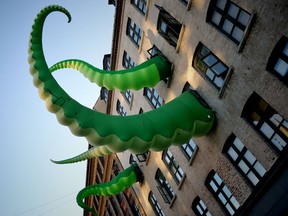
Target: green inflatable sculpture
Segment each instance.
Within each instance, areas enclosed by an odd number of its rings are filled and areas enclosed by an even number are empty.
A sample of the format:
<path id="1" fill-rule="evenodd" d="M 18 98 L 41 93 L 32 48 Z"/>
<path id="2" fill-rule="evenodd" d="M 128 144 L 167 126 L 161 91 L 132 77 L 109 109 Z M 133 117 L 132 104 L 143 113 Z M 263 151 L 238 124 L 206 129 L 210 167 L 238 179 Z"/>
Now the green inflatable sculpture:
<path id="1" fill-rule="evenodd" d="M 52 72 L 58 69 L 69 67 L 79 70 L 93 82 L 110 89 L 118 89 L 122 90 L 131 89 L 138 89 L 147 86 L 151 87 L 170 75 L 170 65 L 163 57 L 158 57 L 150 60 L 132 69 L 112 72 L 102 71 L 80 60 L 67 60 L 56 64 L 49 69 L 44 56 L 42 44 L 42 36 L 44 21 L 49 14 L 54 11 L 58 11 L 67 15 L 69 23 L 71 19 L 69 12 L 64 8 L 60 6 L 53 5 L 45 8 L 39 13 L 34 22 L 31 33 L 28 53 L 29 55 L 30 72 L 33 77 L 34 85 L 39 89 L 39 95 L 46 103 L 47 108 L 50 112 L 54 113 L 61 124 L 68 126 L 72 133 L 76 135 L 85 137 L 89 143 L 96 147 L 74 158 L 62 161 L 54 161 L 57 163 L 67 163 L 76 162 L 97 156 L 101 156 L 117 152 L 129 150 L 135 153 L 143 153 L 148 150 L 159 151 L 166 149 L 171 145 L 180 145 L 187 142 L 192 136 L 196 137 L 206 135 L 211 129 L 215 120 L 214 112 L 210 109 L 202 105 L 194 94 L 190 92 L 185 92 L 170 102 L 155 110 L 138 115 L 128 116 L 114 116 L 101 113 L 88 108 L 82 105 L 76 101 L 65 92 L 53 77 Z M 98 187 L 103 189 L 94 189 L 100 194 L 106 195 L 106 188 L 114 188 L 114 185 L 122 185 L 120 188 L 130 187 L 133 183 L 129 180 L 126 185 L 119 182 L 127 182 L 121 179 L 129 179 L 125 173 L 118 177 L 110 183 Z M 87 190 L 83 189 L 78 196 L 77 201 L 80 206 L 86 208 L 83 204 L 83 200 L 86 196 L 91 195 L 93 190 Z M 121 190 L 113 190 L 113 194 L 117 193 Z"/>
<path id="2" fill-rule="evenodd" d="M 123 171 L 109 182 L 89 186 L 81 190 L 78 194 L 76 200 L 78 205 L 84 209 L 93 213 L 94 215 L 98 215 L 96 211 L 85 204 L 84 199 L 89 196 L 94 195 L 102 195 L 107 196 L 112 195 L 116 195 L 121 192 L 131 187 L 134 183 L 143 181 L 143 175 L 136 163 L 132 165 Z"/>

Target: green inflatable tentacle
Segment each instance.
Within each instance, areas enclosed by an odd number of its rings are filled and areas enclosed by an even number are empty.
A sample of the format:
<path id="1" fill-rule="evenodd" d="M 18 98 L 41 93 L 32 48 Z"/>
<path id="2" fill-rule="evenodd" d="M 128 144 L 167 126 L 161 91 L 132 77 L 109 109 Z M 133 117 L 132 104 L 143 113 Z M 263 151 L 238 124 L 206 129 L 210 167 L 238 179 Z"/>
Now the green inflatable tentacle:
<path id="1" fill-rule="evenodd" d="M 29 47 L 29 54 L 30 72 L 33 76 L 34 80 L 34 84 L 39 90 L 40 97 L 46 101 L 47 108 L 50 112 L 55 113 L 59 122 L 64 125 L 68 126 L 72 133 L 78 136 L 84 136 L 90 144 L 97 146 L 105 145 L 110 152 L 119 152 L 127 150 L 134 152 L 144 152 L 150 149 L 151 150 L 159 151 L 167 148 L 172 144 L 182 144 L 186 142 L 193 136 L 201 136 L 206 134 L 211 130 L 214 120 L 214 112 L 210 109 L 204 107 L 192 93 L 186 92 L 176 98 L 172 101 L 155 110 L 138 115 L 130 116 L 113 116 L 97 112 L 82 105 L 69 96 L 56 81 L 49 70 L 44 57 L 42 45 L 42 33 L 44 21 L 48 14 L 54 11 L 60 11 L 66 14 L 70 18 L 68 11 L 59 6 L 48 6 L 39 13 L 32 27 L 31 37 Z"/>
<path id="2" fill-rule="evenodd" d="M 112 152 L 105 146 L 94 146 L 88 150 L 74 157 L 63 160 L 58 161 L 54 160 L 50 160 L 54 163 L 57 164 L 64 164 L 80 162 L 81 161 L 94 158 L 108 155 L 116 152 Z"/>
<path id="3" fill-rule="evenodd" d="M 117 89 L 123 91 L 130 89 L 138 90 L 144 87 L 154 87 L 162 78 L 162 80 L 170 76 L 171 72 L 171 65 L 165 58 L 161 56 L 157 56 L 135 67 L 125 70 L 113 71 L 109 71 L 101 70 L 84 61 L 75 59 L 65 60 L 57 63 L 50 68 L 50 71 L 53 72 L 56 70 L 66 68 L 71 68 L 79 70 L 80 72 L 92 82 L 97 84 L 98 86 L 107 88 L 108 90 L 112 90 Z"/>
<path id="4" fill-rule="evenodd" d="M 121 192 L 128 188 L 129 188 L 135 183 L 139 181 L 140 183 L 143 179 L 143 176 L 139 168 L 136 164 L 132 164 L 132 165 L 123 171 L 109 182 L 108 182 L 101 184 L 97 184 L 89 186 L 81 190 L 78 194 L 76 200 L 79 206 L 86 210 L 91 212 L 95 215 L 98 215 L 96 211 L 92 208 L 85 204 L 84 199 L 89 196 L 94 195 L 102 195 L 107 196 L 112 195 L 116 195 Z"/>

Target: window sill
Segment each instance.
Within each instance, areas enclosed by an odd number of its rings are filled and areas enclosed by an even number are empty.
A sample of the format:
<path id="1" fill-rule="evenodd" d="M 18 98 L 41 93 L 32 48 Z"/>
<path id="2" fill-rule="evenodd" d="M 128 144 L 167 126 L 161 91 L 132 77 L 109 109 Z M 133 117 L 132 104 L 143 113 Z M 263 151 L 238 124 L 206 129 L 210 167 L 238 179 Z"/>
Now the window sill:
<path id="1" fill-rule="evenodd" d="M 178 40 L 176 48 L 176 53 L 179 53 L 180 45 L 182 41 L 184 32 L 185 30 L 185 26 L 182 22 L 182 25 Z"/>
<path id="2" fill-rule="evenodd" d="M 148 165 L 149 159 L 150 159 L 151 151 L 148 151 L 148 153 L 145 163 L 145 165 Z"/>
<path id="3" fill-rule="evenodd" d="M 192 155 L 192 156 L 189 161 L 189 166 L 191 166 L 193 161 L 194 161 L 195 158 L 199 148 L 197 145 L 196 147 Z"/>
<path id="4" fill-rule="evenodd" d="M 239 44 L 238 47 L 237 52 L 240 53 L 242 52 L 248 37 L 250 32 L 251 32 L 252 27 L 254 23 L 256 16 L 254 12 L 252 15 L 251 13 L 251 17 L 244 32 L 243 38 Z"/>
<path id="5" fill-rule="evenodd" d="M 175 194 L 174 197 L 172 199 L 170 204 L 169 205 L 170 210 L 173 206 L 177 197 Z"/>
<path id="6" fill-rule="evenodd" d="M 146 22 L 147 20 L 148 14 L 150 6 L 150 4 L 151 0 L 147 0 L 146 7 L 145 20 Z"/>
<path id="7" fill-rule="evenodd" d="M 223 85 L 220 89 L 219 94 L 219 98 L 223 98 L 222 97 L 227 86 L 233 72 L 233 68 L 231 67 L 229 67 L 229 69 L 227 73 L 227 77 L 226 75 Z"/>
<path id="8" fill-rule="evenodd" d="M 186 174 L 184 173 L 183 177 L 180 182 L 178 186 L 178 190 L 181 190 L 183 184 L 186 178 Z"/>

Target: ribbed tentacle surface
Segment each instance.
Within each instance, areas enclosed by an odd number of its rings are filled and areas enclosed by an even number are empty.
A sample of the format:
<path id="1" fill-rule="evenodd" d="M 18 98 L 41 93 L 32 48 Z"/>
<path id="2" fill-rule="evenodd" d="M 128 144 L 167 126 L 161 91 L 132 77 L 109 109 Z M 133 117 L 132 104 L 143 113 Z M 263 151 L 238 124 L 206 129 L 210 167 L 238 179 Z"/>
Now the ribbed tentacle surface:
<path id="1" fill-rule="evenodd" d="M 135 169 L 136 168 L 132 165 L 126 169 L 119 174 L 110 181 L 102 184 L 97 184 L 89 186 L 81 190 L 78 194 L 76 200 L 79 206 L 83 208 L 88 211 L 92 212 L 94 215 L 98 215 L 96 211 L 85 204 L 84 199 L 89 196 L 94 195 L 102 195 L 107 196 L 112 195 L 116 195 L 121 192 L 128 188 L 129 188 L 135 183 L 138 181 Z"/>
<path id="2" fill-rule="evenodd" d="M 160 80 L 168 77 L 171 73 L 171 66 L 169 62 L 161 56 L 157 56 L 139 65 L 129 69 L 116 71 L 107 71 L 99 69 L 88 63 L 84 61 L 75 59 L 65 60 L 57 63 L 53 65 L 50 69 L 51 73 L 58 69 L 69 68 L 75 69 L 79 71 L 94 84 L 95 82 L 98 86 L 107 88 L 108 90 L 112 90 L 117 89 L 123 91 L 130 89 L 138 90 L 144 87 L 154 87 Z"/>

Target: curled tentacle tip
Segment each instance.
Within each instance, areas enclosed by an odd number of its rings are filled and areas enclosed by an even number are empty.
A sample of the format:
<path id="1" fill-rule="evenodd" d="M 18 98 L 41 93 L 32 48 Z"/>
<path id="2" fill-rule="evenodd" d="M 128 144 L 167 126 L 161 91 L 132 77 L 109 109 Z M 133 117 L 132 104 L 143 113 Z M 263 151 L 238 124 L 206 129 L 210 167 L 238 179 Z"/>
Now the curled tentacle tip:
<path id="1" fill-rule="evenodd" d="M 60 162 L 52 159 L 50 159 L 51 162 L 55 164 L 60 164 Z"/>

